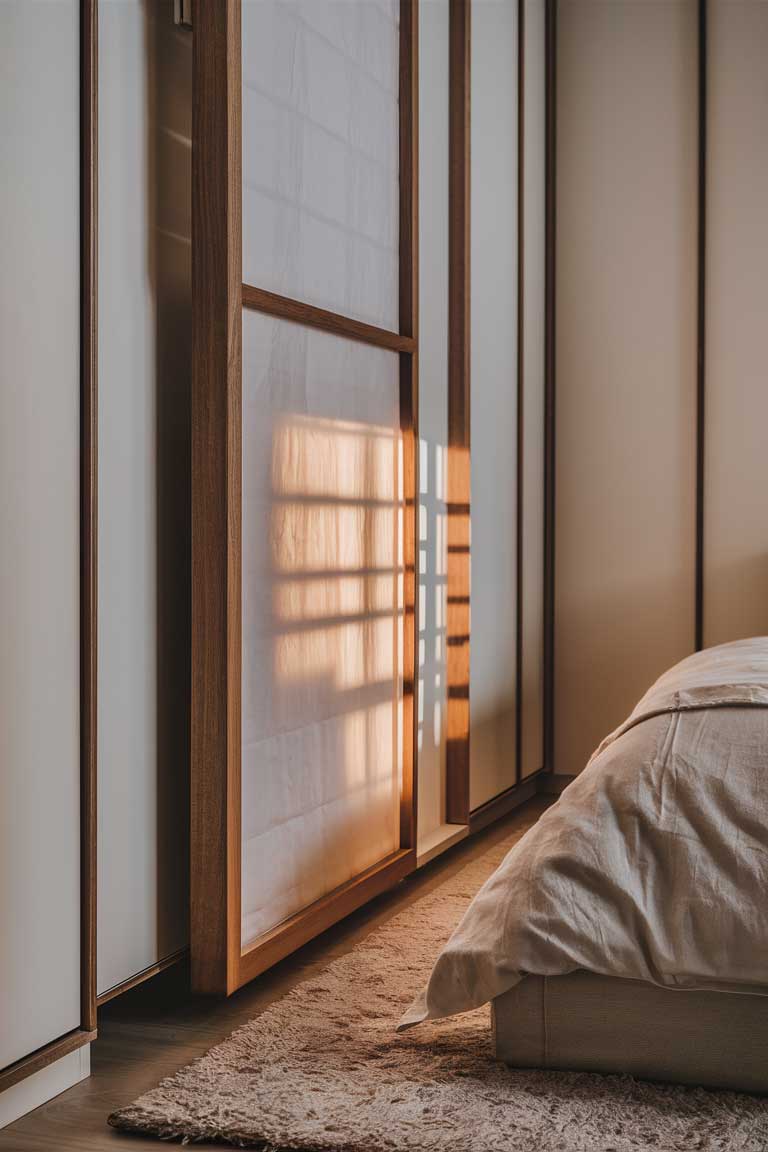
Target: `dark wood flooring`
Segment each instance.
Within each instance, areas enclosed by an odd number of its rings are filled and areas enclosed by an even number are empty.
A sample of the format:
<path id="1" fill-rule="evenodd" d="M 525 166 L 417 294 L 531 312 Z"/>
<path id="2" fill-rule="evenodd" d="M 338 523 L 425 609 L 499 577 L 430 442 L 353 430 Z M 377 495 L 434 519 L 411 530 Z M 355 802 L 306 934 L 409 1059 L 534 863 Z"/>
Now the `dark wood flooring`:
<path id="1" fill-rule="evenodd" d="M 191 997 L 185 967 L 179 964 L 104 1006 L 100 1011 L 98 1039 L 91 1049 L 92 1077 L 0 1131 L 0 1152 L 114 1152 L 121 1147 L 126 1152 L 158 1152 L 169 1149 L 169 1143 L 119 1134 L 105 1124 L 108 1113 L 127 1103 L 203 1053 L 302 980 L 324 967 L 330 960 L 350 950 L 364 936 L 436 886 L 491 845 L 512 832 L 522 835 L 552 800 L 541 795 L 471 840 L 462 842 L 387 893 L 331 929 L 226 1001 Z"/>

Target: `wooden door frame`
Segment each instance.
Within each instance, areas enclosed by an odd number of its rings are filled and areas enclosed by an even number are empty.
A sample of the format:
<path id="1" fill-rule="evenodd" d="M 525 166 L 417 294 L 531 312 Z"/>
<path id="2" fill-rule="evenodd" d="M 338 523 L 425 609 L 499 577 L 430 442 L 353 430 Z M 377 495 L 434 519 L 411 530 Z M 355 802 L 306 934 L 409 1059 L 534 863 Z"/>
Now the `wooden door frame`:
<path id="1" fill-rule="evenodd" d="M 80 568 L 79 579 L 80 643 L 79 647 L 80 763 L 80 1026 L 0 1070 L 0 1093 L 97 1038 L 96 991 L 96 826 L 97 572 L 97 294 L 98 84 L 98 0 L 80 0 L 80 165 Z"/>
<path id="2" fill-rule="evenodd" d="M 416 863 L 417 776 L 418 528 L 418 168 L 418 0 L 401 0 L 400 41 L 400 147 L 399 331 L 395 333 L 242 283 L 242 219 L 241 0 L 196 0 L 193 53 L 192 214 L 193 246 L 192 518 L 191 965 L 195 991 L 227 995 L 323 930 L 412 871 Z M 400 354 L 400 422 L 403 450 L 404 506 L 404 570 L 403 736 L 399 850 L 258 938 L 246 951 L 241 948 L 241 547 L 242 311 L 244 307 Z"/>

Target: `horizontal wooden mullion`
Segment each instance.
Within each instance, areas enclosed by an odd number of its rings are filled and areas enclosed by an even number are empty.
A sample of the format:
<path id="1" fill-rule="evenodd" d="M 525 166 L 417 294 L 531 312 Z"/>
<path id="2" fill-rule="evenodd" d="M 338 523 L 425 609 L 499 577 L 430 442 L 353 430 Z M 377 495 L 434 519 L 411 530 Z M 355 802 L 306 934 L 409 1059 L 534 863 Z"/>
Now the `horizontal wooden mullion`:
<path id="1" fill-rule="evenodd" d="M 305 326 L 310 327 L 372 346 L 396 352 L 413 353 L 417 344 L 413 337 L 403 335 L 300 301 L 245 284 L 242 284 L 242 304 L 245 308 Z"/>
<path id="2" fill-rule="evenodd" d="M 518 783 L 513 785 L 479 807 L 470 812 L 468 821 L 470 834 L 475 834 L 508 814 L 535 796 L 538 790 L 537 773 L 531 774 Z"/>
<path id="3" fill-rule="evenodd" d="M 123 981 L 111 987 L 98 995 L 96 1004 L 101 1007 L 112 1000 L 136 987 L 171 967 L 189 958 L 189 948 L 184 946 L 157 962 L 150 965 Z"/>
<path id="4" fill-rule="evenodd" d="M 397 851 L 269 931 L 246 947 L 240 956 L 238 986 L 243 985 L 352 912 L 397 883 L 415 869 L 417 853 L 412 849 Z"/>

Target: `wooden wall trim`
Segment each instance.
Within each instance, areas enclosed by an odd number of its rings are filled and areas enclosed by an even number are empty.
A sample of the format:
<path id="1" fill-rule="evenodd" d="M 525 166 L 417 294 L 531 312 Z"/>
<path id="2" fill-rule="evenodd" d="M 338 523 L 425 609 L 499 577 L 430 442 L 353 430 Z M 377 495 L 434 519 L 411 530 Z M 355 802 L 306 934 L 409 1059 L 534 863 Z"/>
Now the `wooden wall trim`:
<path id="1" fill-rule="evenodd" d="M 698 210 L 697 233 L 697 358 L 696 421 L 695 604 L 695 647 L 698 652 L 704 645 L 704 607 L 705 451 L 706 359 L 706 253 L 707 207 L 706 189 L 707 175 L 707 84 L 708 0 L 698 0 Z"/>
<path id="2" fill-rule="evenodd" d="M 81 322 L 80 527 L 80 764 L 81 780 L 80 803 L 81 843 L 81 1029 L 88 1034 L 95 1030 L 97 1019 L 96 997 L 97 773 L 97 451 L 98 432 L 97 415 L 98 402 L 97 315 L 98 228 L 97 221 L 98 143 L 98 0 L 80 0 L 80 136 Z"/>
<path id="3" fill-rule="evenodd" d="M 539 790 L 538 777 L 543 774 L 541 768 L 521 782 L 510 787 L 472 811 L 469 820 L 469 834 L 473 835 L 495 822 L 501 819 L 536 795 Z"/>
<path id="4" fill-rule="evenodd" d="M 125 980 L 99 994 L 97 998 L 98 1008 L 164 971 L 188 959 L 189 955 L 189 948 L 184 946 L 162 959 L 146 967 Z"/>
<path id="5" fill-rule="evenodd" d="M 470 234 L 470 101 L 471 19 L 470 0 L 450 0 L 449 67 L 449 301 L 447 529 L 447 624 L 446 647 L 447 721 L 446 770 L 446 820 L 450 823 L 469 823 L 469 788 L 470 556 Z"/>
<path id="6" fill-rule="evenodd" d="M 551 771 L 554 767 L 554 744 L 555 576 L 555 568 L 556 420 L 556 347 L 555 343 L 556 321 L 556 216 L 557 76 L 557 22 L 558 0 L 546 0 L 546 76 L 545 277 L 545 473 L 544 496 L 544 767 Z"/>
<path id="7" fill-rule="evenodd" d="M 524 292 L 525 286 L 525 82 L 525 0 L 518 0 L 517 100 L 518 158 L 517 181 L 517 351 L 516 508 L 516 567 L 515 746 L 515 782 L 520 783 L 522 775 L 523 675 L 523 590 L 524 572 L 523 555 L 524 537 L 523 528 L 524 506 L 524 457 L 525 449 L 524 426 L 525 306 Z"/>
<path id="8" fill-rule="evenodd" d="M 191 977 L 194 990 L 229 994 L 237 985 L 237 964 L 240 953 L 240 731 L 241 405 L 242 323 L 240 0 L 196 0 L 193 44 L 192 221 L 193 237 L 192 514 L 191 838 Z"/>
<path id="9" fill-rule="evenodd" d="M 337 889 L 327 894 L 260 937 L 244 951 L 240 961 L 240 983 L 244 984 L 259 975 L 304 944 L 366 903 L 390 888 L 415 869 L 415 849 L 403 849 L 378 862 Z"/>
<path id="10" fill-rule="evenodd" d="M 52 1064 L 81 1047 L 94 1041 L 97 1037 L 97 1031 L 81 1029 L 73 1030 L 47 1045 L 22 1058 L 0 1071 L 0 1093 Z"/>
<path id="11" fill-rule="evenodd" d="M 419 399 L 418 376 L 419 291 L 418 140 L 418 0 L 402 0 L 400 14 L 399 99 L 399 221 L 399 325 L 401 338 L 409 341 L 410 346 L 400 350 L 400 425 L 403 448 L 403 567 L 404 628 L 403 641 L 402 776 L 400 811 L 400 848 L 413 851 L 411 867 L 415 866 L 418 810 L 418 742 L 419 558 Z"/>

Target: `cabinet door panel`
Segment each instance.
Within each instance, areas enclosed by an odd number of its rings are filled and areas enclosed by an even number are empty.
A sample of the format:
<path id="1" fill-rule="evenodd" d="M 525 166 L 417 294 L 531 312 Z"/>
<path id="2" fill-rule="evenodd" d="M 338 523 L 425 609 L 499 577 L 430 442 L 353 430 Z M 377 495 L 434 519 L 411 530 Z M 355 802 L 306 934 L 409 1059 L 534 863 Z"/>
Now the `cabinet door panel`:
<path id="1" fill-rule="evenodd" d="M 0 1069 L 80 1025 L 80 665 L 79 661 L 80 453 L 79 4 L 74 0 L 43 4 L 12 0 L 0 6 L 0 136 L 3 142 L 3 179 L 0 185 L 0 492 L 0 782 Z"/>

